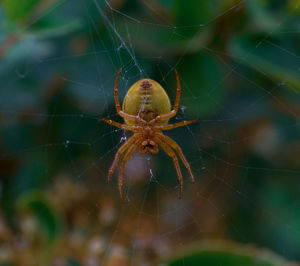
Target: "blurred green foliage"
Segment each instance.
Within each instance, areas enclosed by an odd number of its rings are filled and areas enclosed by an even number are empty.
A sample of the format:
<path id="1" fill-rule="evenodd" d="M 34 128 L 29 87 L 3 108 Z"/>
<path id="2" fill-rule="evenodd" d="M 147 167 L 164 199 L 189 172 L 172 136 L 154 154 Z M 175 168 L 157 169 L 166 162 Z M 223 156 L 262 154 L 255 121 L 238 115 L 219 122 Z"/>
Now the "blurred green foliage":
<path id="1" fill-rule="evenodd" d="M 256 255 L 238 253 L 245 242 L 272 250 L 289 260 L 300 260 L 300 239 L 299 232 L 300 210 L 300 160 L 299 120 L 300 114 L 300 2 L 296 0 L 204 0 L 158 0 L 154 1 L 134 0 L 92 0 L 84 1 L 56 0 L 3 0 L 0 5 L 0 124 L 0 195 L 1 199 L 0 222 L 0 265 L 104 265 L 141 265 L 169 259 L 170 265 L 223 265 L 293 265 L 272 254 L 272 263 L 256 260 Z M 98 122 L 99 116 L 121 121 L 116 114 L 113 97 L 113 85 L 117 70 L 123 68 L 119 91 L 121 100 L 131 84 L 141 78 L 149 77 L 161 83 L 173 102 L 175 98 L 175 79 L 172 69 L 177 67 L 182 85 L 181 107 L 176 119 L 199 119 L 199 123 L 188 128 L 181 128 L 168 134 L 179 143 L 191 165 L 197 181 L 193 187 L 185 181 L 184 199 L 178 203 L 176 176 L 171 159 L 162 153 L 151 157 L 151 172 L 158 181 L 149 182 L 150 162 L 134 157 L 127 170 L 132 180 L 126 184 L 130 203 L 124 206 L 119 201 L 116 182 L 104 187 L 108 169 L 124 132 Z M 216 244 L 203 251 L 197 243 L 208 238 L 227 239 L 240 243 L 229 252 L 223 247 L 216 251 Z M 179 259 L 176 249 L 187 244 L 187 249 Z M 188 244 L 194 242 L 196 246 L 196 252 Z M 265 253 L 257 247 L 257 252 Z"/>
<path id="2" fill-rule="evenodd" d="M 32 10 L 40 0 L 24 0 L 20 1 L 10 0 L 3 0 L 3 6 L 5 10 L 7 15 L 13 20 L 18 20 L 23 18 L 31 12 Z"/>
<path id="3" fill-rule="evenodd" d="M 216 242 L 200 243 L 194 244 L 194 246 L 189 247 L 187 252 L 178 255 L 174 258 L 170 259 L 167 263 L 167 265 L 175 266 L 184 264 L 192 266 L 200 265 L 215 266 L 213 265 L 236 266 L 265 266 L 288 265 L 288 263 L 278 256 L 268 251 L 264 250 L 257 250 L 253 247 L 249 246 L 241 246 L 229 242 L 225 243 L 214 241 Z"/>

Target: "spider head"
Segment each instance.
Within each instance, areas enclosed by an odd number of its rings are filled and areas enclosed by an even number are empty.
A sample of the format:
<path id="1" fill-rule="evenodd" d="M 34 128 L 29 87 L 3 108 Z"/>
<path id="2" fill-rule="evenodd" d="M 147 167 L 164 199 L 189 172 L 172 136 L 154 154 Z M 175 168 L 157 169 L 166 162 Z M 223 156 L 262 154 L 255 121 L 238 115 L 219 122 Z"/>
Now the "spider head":
<path id="1" fill-rule="evenodd" d="M 158 146 L 153 140 L 147 139 L 145 140 L 140 144 L 139 149 L 138 148 L 139 153 L 143 154 L 149 152 L 153 154 L 157 154 L 159 150 L 158 151 Z"/>

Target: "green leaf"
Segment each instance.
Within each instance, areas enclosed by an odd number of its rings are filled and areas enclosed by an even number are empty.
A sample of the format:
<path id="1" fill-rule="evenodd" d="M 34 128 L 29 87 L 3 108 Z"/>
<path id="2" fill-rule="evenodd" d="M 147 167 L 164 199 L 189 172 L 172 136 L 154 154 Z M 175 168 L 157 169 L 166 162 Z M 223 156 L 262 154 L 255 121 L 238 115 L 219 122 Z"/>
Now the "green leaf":
<path id="1" fill-rule="evenodd" d="M 185 56 L 178 67 L 180 76 L 183 80 L 182 81 L 183 90 L 182 105 L 187 107 L 186 112 L 189 116 L 196 117 L 200 117 L 214 112 L 221 104 L 225 95 L 225 91 L 223 79 L 223 74 L 219 64 L 215 58 L 208 54 L 195 54 L 191 55 Z"/>
<path id="2" fill-rule="evenodd" d="M 25 61 L 28 62 L 34 62 L 35 58 L 33 58 L 32 54 L 27 51 L 34 51 L 35 57 L 42 58 L 48 56 L 52 51 L 51 47 L 48 42 L 43 42 L 34 35 L 26 35 L 19 40 L 14 44 L 8 50 L 1 59 L 0 64 L 0 75 L 7 75 L 15 71 L 16 68 Z"/>
<path id="3" fill-rule="evenodd" d="M 54 209 L 49 203 L 45 197 L 41 194 L 39 190 L 35 190 L 28 193 L 23 194 L 22 196 L 18 198 L 18 202 L 17 206 L 20 211 L 29 211 L 33 213 L 37 218 L 40 225 L 43 233 L 45 237 L 46 243 L 51 245 L 57 239 L 61 232 L 61 221 L 58 215 Z"/>
<path id="4" fill-rule="evenodd" d="M 79 19 L 65 20 L 54 18 L 44 18 L 42 19 L 41 19 L 30 28 L 30 33 L 34 34 L 37 38 L 44 38 L 57 37 L 62 36 L 80 29 L 83 27 L 83 22 Z"/>
<path id="5" fill-rule="evenodd" d="M 297 15 L 295 16 L 300 15 L 300 0 L 289 0 L 288 3 L 287 10 L 292 14 Z"/>
<path id="6" fill-rule="evenodd" d="M 180 34 L 180 29 L 175 30 L 171 30 L 167 27 L 157 27 L 156 25 L 146 24 L 141 26 L 135 22 L 129 21 L 125 23 L 121 20 L 115 21 L 116 28 L 118 32 L 126 42 L 131 43 L 133 47 L 141 53 L 154 57 L 159 57 L 163 55 L 166 57 L 171 56 L 176 56 L 183 53 L 194 53 L 199 51 L 206 47 L 211 39 L 213 33 L 209 27 L 204 28 L 192 38 L 188 39 L 184 37 Z M 151 41 L 149 41 L 149 36 L 151 36 Z M 135 35 L 135 38 L 130 37 Z"/>
<path id="7" fill-rule="evenodd" d="M 29 14 L 29 13 L 36 5 L 41 0 L 3 0 L 3 5 L 6 12 L 9 17 L 13 20 L 19 20 L 23 18 L 27 15 Z"/>
<path id="8" fill-rule="evenodd" d="M 181 33 L 188 37 L 192 37 L 195 33 L 199 31 L 199 27 L 208 23 L 213 17 L 213 7 L 210 1 L 195 1 L 189 0 L 185 1 L 179 0 L 173 0 L 173 15 L 175 19 L 176 26 L 183 27 Z"/>
<path id="9" fill-rule="evenodd" d="M 271 252 L 264 249 L 260 250 L 251 246 L 246 246 L 235 244 L 230 242 L 226 243 L 215 242 L 208 242 L 195 245 L 191 247 L 185 252 L 169 260 L 166 265 L 173 266 L 187 265 L 192 266 L 204 265 L 207 266 L 220 266 L 218 265 L 227 266 L 276 266 L 285 265 L 284 260 L 275 254 Z"/>
<path id="10" fill-rule="evenodd" d="M 247 4 L 249 13 L 251 17 L 255 24 L 256 29 L 258 28 L 257 27 L 268 32 L 272 31 L 280 26 L 280 24 L 271 11 L 267 9 L 266 3 L 268 3 L 266 1 L 258 0 L 247 0 Z"/>
<path id="11" fill-rule="evenodd" d="M 282 41 L 266 39 L 264 39 L 260 36 L 254 35 L 256 36 L 244 36 L 234 39 L 229 46 L 229 50 L 233 58 L 240 63 L 247 65 L 256 70 L 273 79 L 273 78 L 281 82 L 283 81 L 295 89 L 300 90 L 300 83 L 299 66 L 300 62 L 297 50 L 293 46 L 289 46 L 289 44 Z"/>

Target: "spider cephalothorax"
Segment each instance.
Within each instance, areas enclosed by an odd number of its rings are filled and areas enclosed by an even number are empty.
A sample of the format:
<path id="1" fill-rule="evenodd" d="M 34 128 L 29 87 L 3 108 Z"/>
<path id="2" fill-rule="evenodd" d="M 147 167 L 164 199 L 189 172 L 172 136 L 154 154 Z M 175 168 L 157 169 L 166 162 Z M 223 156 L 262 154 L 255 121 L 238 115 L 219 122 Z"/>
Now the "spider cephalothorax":
<path id="1" fill-rule="evenodd" d="M 120 147 L 110 168 L 108 174 L 107 181 L 108 183 L 119 161 L 122 154 L 125 153 L 120 163 L 119 180 L 118 179 L 120 197 L 123 200 L 122 190 L 125 165 L 136 149 L 142 154 L 149 152 L 153 154 L 157 154 L 160 146 L 173 160 L 180 184 L 180 192 L 179 197 L 182 198 L 183 188 L 183 180 L 176 151 L 190 175 L 192 182 L 194 182 L 194 178 L 190 166 L 177 143 L 167 136 L 162 133 L 163 130 L 168 130 L 197 122 L 197 120 L 184 121 L 173 124 L 168 124 L 169 119 L 175 116 L 178 111 L 181 91 L 179 77 L 175 68 L 175 72 L 177 83 L 176 97 L 173 111 L 171 108 L 169 97 L 159 83 L 150 79 L 142 79 L 133 84 L 125 96 L 122 109 L 118 97 L 118 83 L 121 71 L 121 68 L 117 75 L 114 88 L 114 94 L 116 109 L 119 115 L 124 119 L 126 124 L 121 124 L 111 120 L 100 118 L 100 120 L 116 127 L 134 132 L 134 134 Z"/>

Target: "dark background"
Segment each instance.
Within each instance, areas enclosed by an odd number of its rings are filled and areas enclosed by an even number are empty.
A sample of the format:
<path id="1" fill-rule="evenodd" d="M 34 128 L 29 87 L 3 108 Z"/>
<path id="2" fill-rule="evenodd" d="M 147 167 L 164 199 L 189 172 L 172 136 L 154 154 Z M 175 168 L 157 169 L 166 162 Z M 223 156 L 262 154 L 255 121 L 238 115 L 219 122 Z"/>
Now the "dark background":
<path id="1" fill-rule="evenodd" d="M 193 258 L 195 265 L 284 265 L 281 256 L 290 261 L 300 261 L 300 141 L 299 136 L 300 96 L 300 2 L 296 0 L 193 1 L 175 0 L 136 1 L 116 0 L 61 1 L 49 0 L 3 0 L 0 6 L 0 126 L 0 265 L 150 265 L 163 261 L 176 261 L 175 257 L 196 250 L 199 255 L 203 249 L 246 253 L 252 262 L 239 262 L 237 255 L 225 261 L 221 255 L 212 253 L 211 257 L 220 259 L 209 263 L 210 254 Z M 182 148 L 194 172 L 196 184 L 192 185 L 182 164 L 184 179 L 184 197 L 179 201 L 177 177 L 171 158 L 162 152 L 155 156 L 135 154 L 128 163 L 124 191 L 128 203 L 123 204 L 119 198 L 116 173 L 109 185 L 105 184 L 108 169 L 120 144 L 129 134 L 97 120 L 102 117 L 122 122 L 116 113 L 113 96 L 113 85 L 119 67 L 123 68 L 119 85 L 119 96 L 121 102 L 132 83 L 147 76 L 161 83 L 173 103 L 176 90 L 174 67 L 178 70 L 182 85 L 182 96 L 179 114 L 170 123 L 191 119 L 199 119 L 199 123 L 167 132 Z M 258 264 L 257 254 L 273 260 L 274 264 Z M 183 265 L 185 260 L 181 258 L 176 265 Z"/>

